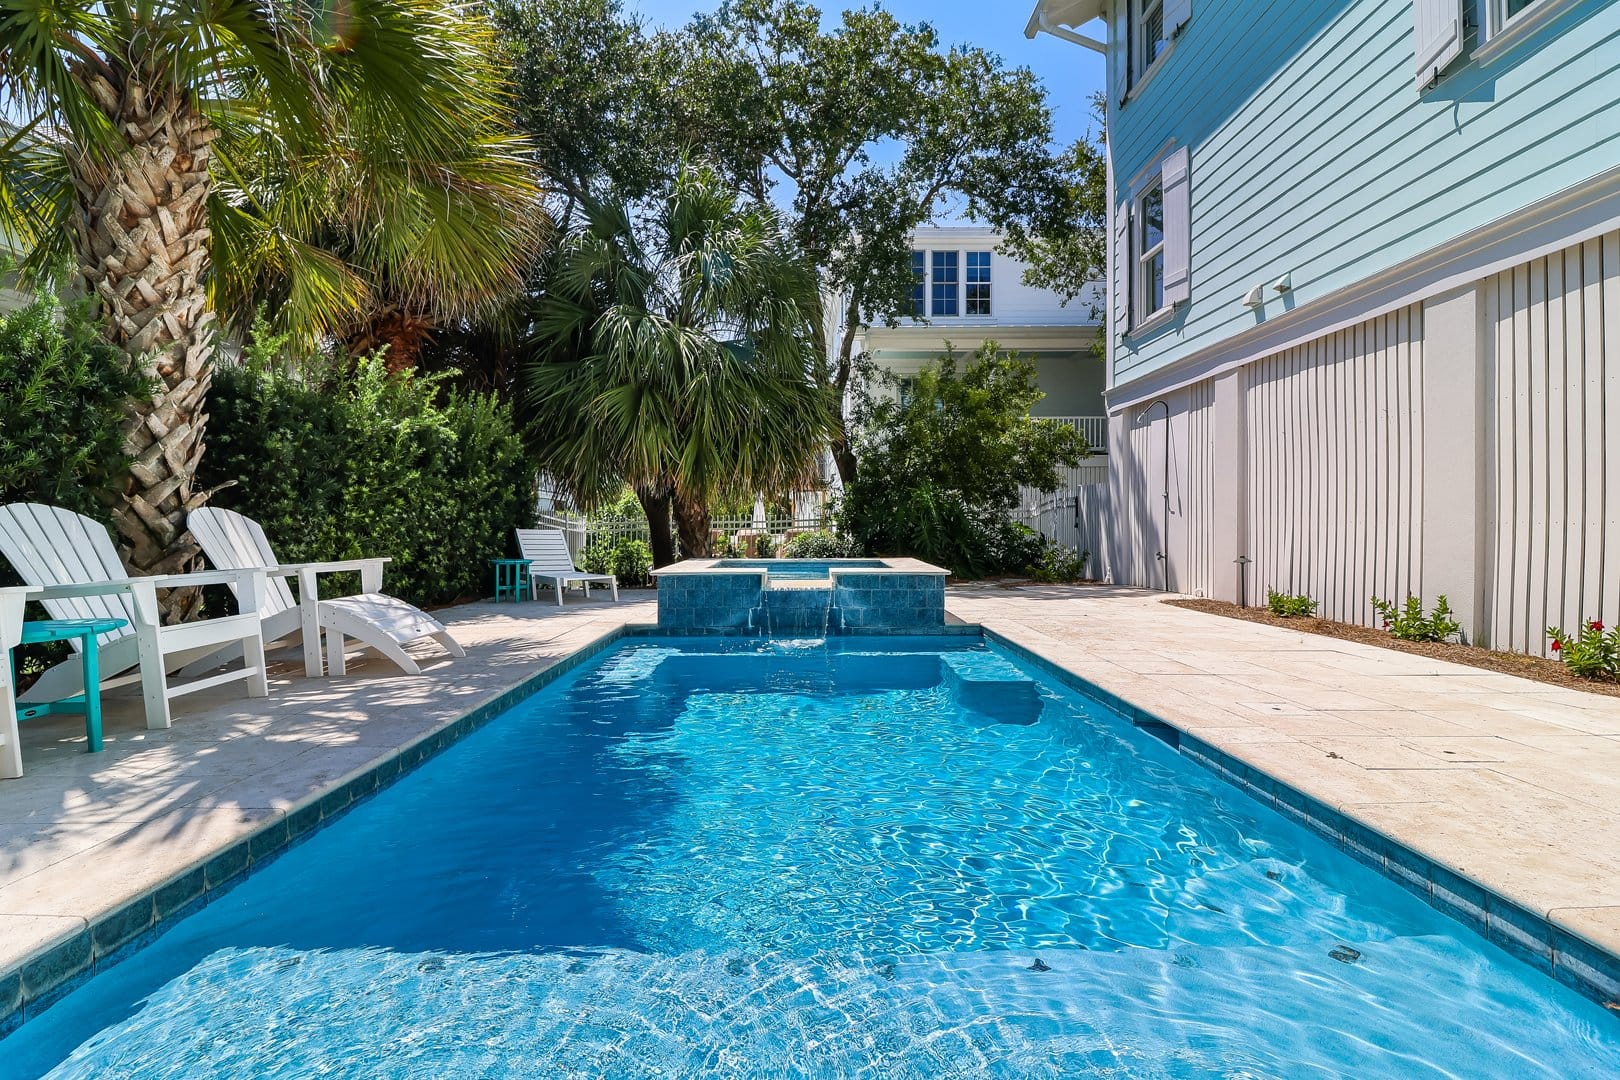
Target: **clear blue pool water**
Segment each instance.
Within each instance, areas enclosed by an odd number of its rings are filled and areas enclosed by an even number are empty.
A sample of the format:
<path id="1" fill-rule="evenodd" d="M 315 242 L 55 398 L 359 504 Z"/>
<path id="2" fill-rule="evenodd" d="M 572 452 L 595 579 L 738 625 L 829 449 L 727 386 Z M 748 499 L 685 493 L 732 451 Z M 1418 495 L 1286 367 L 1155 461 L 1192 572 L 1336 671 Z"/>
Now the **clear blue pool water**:
<path id="1" fill-rule="evenodd" d="M 830 568 L 842 568 L 880 569 L 885 565 L 881 560 L 870 559 L 814 560 L 780 559 L 762 560 L 734 559 L 724 559 L 717 562 L 716 567 L 725 569 L 767 570 L 773 578 L 814 579 L 830 579 Z"/>
<path id="2" fill-rule="evenodd" d="M 843 639 L 829 643 L 647 638 L 605 654 L 432 760 L 0 1042 L 0 1075 L 84 1077 L 982 1077 L 1612 1077 L 1620 1074 L 1620 1021 L 1491 946 L 1319 839 L 1233 790 L 1105 708 L 1065 691 L 1022 686 L 1030 673 L 971 639 Z"/>

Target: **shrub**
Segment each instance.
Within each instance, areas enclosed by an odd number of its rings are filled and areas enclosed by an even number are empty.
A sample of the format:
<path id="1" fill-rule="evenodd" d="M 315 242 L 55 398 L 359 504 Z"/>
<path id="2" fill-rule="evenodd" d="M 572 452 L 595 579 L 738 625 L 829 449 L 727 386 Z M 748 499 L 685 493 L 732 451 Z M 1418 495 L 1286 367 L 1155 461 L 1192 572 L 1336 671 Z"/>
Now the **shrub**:
<path id="1" fill-rule="evenodd" d="M 1054 544 L 1047 547 L 1031 573 L 1035 580 L 1048 583 L 1074 582 L 1084 578 L 1090 555 L 1089 551 L 1078 551 Z"/>
<path id="2" fill-rule="evenodd" d="M 129 465 L 122 428 L 130 398 L 149 392 L 150 381 L 127 361 L 120 350 L 104 342 L 84 303 L 64 308 L 51 298 L 39 298 L 26 307 L 0 317 L 0 400 L 5 406 L 0 431 L 0 502 L 31 501 L 59 506 L 106 521 L 112 495 L 122 484 Z"/>
<path id="3" fill-rule="evenodd" d="M 1433 613 L 1425 616 L 1420 598 L 1409 594 L 1399 608 L 1392 602 L 1373 597 L 1371 602 L 1384 625 L 1397 639 L 1420 642 L 1442 642 L 1460 630 L 1460 624 L 1454 619 L 1446 596 L 1438 595 Z"/>
<path id="4" fill-rule="evenodd" d="M 850 552 L 850 546 L 844 539 L 827 530 L 817 530 L 798 534 L 785 541 L 780 552 L 780 557 L 790 559 L 826 559 L 846 557 Z"/>
<path id="5" fill-rule="evenodd" d="M 1061 483 L 1060 468 L 1076 465 L 1088 449 L 1080 434 L 1053 421 L 1033 419 L 1028 412 L 1041 398 L 1034 361 L 1001 351 L 988 341 L 960 371 L 952 354 L 917 375 L 907 397 L 864 402 L 858 413 L 858 470 L 839 507 L 839 529 L 868 553 L 915 556 L 947 567 L 962 577 L 977 577 L 1002 573 L 1028 573 L 1040 560 L 1044 546 L 1036 533 L 1009 520 L 1023 486 L 1051 492 Z"/>
<path id="6" fill-rule="evenodd" d="M 383 555 L 391 557 L 384 580 L 388 592 L 421 605 L 481 592 L 490 572 L 487 560 L 507 553 L 514 528 L 533 523 L 535 478 L 507 406 L 492 396 L 445 391 L 441 377 L 389 376 L 378 358 L 361 359 L 353 368 L 295 375 L 260 352 L 241 367 L 217 370 L 211 400 L 210 446 L 200 469 L 203 486 L 228 484 L 213 501 L 259 520 L 282 559 L 287 562 Z"/>
<path id="7" fill-rule="evenodd" d="M 1578 635 L 1572 636 L 1560 628 L 1548 627 L 1546 632 L 1551 642 L 1552 651 L 1556 653 L 1570 672 L 1578 677 L 1594 679 L 1607 678 L 1620 678 L 1620 629 L 1606 631 L 1603 622 L 1589 619 Z"/>
<path id="8" fill-rule="evenodd" d="M 620 586 L 628 588 L 645 587 L 651 584 L 652 556 L 651 549 L 647 542 L 638 538 L 627 537 L 610 544 L 597 544 L 588 548 L 585 554 L 583 570 L 590 573 L 604 573 L 616 575 Z"/>
<path id="9" fill-rule="evenodd" d="M 775 557 L 775 539 L 770 533 L 763 533 L 757 537 L 756 545 L 757 557 L 763 559 L 769 559 Z"/>
<path id="10" fill-rule="evenodd" d="M 1275 590 L 1268 590 L 1268 607 L 1271 613 L 1283 618 L 1310 617 L 1314 615 L 1318 607 L 1318 603 L 1306 595 L 1281 593 Z"/>

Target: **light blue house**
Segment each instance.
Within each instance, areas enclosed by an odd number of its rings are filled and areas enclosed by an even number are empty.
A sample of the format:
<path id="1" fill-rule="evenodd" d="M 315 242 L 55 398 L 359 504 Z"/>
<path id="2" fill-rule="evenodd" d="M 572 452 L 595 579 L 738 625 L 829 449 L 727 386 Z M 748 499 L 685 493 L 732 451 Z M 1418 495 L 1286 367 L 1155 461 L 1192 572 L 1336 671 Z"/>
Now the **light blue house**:
<path id="1" fill-rule="evenodd" d="M 1612 0 L 1040 0 L 1026 29 L 1106 52 L 1113 226 L 1109 294 L 1110 495 L 1120 524 L 1104 563 L 1115 579 L 1232 599 L 1262 600 L 1267 587 L 1312 594 L 1330 617 L 1370 622 L 1369 596 L 1448 595 L 1472 640 L 1539 653 L 1546 625 L 1620 619 L 1620 2 Z"/>

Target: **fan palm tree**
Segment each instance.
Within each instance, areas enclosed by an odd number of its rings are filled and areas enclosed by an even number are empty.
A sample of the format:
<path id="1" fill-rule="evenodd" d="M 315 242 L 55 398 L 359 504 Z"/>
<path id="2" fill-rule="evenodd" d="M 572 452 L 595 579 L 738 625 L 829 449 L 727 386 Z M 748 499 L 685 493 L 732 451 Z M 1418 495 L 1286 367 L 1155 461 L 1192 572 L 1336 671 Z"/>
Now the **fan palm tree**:
<path id="1" fill-rule="evenodd" d="M 585 506 L 628 484 L 635 490 L 651 526 L 655 566 L 672 562 L 671 511 L 686 556 L 710 553 L 710 505 L 720 496 L 780 491 L 807 480 L 836 427 L 836 410 L 819 377 L 822 358 L 813 346 L 818 297 L 815 271 L 797 255 L 775 210 L 742 201 L 708 168 L 683 168 L 671 193 L 637 223 L 623 206 L 595 208 L 559 242 L 535 319 L 534 349 L 524 372 L 540 466 Z"/>
<path id="2" fill-rule="evenodd" d="M 331 5 L 288 4 L 275 0 L 32 0 L 0 7 L 0 89 L 15 127 L 0 149 L 0 223 L 32 250 L 24 270 L 67 263 L 99 306 L 108 340 L 143 362 L 156 381 L 153 397 L 133 403 L 126 436 L 135 464 L 114 515 L 127 567 L 140 574 L 194 567 L 198 549 L 184 528 L 185 513 L 207 497 L 193 484 L 203 442 L 217 326 L 210 293 L 236 300 L 268 277 L 284 283 L 284 301 L 335 326 L 368 300 L 367 282 L 348 258 L 381 259 L 390 278 L 410 287 L 433 275 L 436 258 L 460 263 L 467 281 L 504 263 L 459 234 L 471 188 L 447 182 L 448 166 L 464 158 L 499 125 L 503 103 L 487 82 L 489 33 L 462 5 L 423 0 L 343 0 Z M 363 238 L 350 250 L 324 250 L 317 238 L 341 221 Z M 528 238 L 525 225 L 505 223 L 499 239 Z M 183 615 L 196 597 L 171 597 L 171 615 Z M 512 162 L 497 170 L 510 181 Z"/>

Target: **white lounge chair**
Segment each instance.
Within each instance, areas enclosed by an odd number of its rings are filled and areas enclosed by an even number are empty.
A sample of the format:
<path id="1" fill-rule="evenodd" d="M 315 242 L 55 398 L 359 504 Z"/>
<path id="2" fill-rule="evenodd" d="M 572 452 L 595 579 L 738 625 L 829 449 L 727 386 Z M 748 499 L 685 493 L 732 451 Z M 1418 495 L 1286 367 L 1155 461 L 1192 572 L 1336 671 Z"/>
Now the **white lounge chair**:
<path id="1" fill-rule="evenodd" d="M 226 583 L 252 607 L 265 588 L 265 570 L 257 565 L 220 571 L 130 578 L 124 570 L 106 528 L 89 518 L 58 507 L 29 503 L 0 505 L 0 551 L 29 585 L 57 586 L 55 598 L 42 601 L 48 612 L 57 619 L 115 618 L 129 625 L 97 637 L 103 686 L 132 681 L 131 669 L 139 668 L 148 729 L 170 727 L 169 700 L 230 681 L 244 680 L 249 698 L 268 695 L 260 621 L 251 615 L 230 616 L 162 626 L 155 590 Z M 83 690 L 83 666 L 76 656 L 48 670 L 20 699 L 25 702 L 48 701 L 74 696 Z M 167 677 L 198 658 L 219 653 L 225 647 L 243 657 L 242 667 L 171 686 Z"/>
<path id="2" fill-rule="evenodd" d="M 260 565 L 271 569 L 258 609 L 265 641 L 274 643 L 298 634 L 302 639 L 306 675 L 317 678 L 323 674 L 320 640 L 322 630 L 326 636 L 325 666 L 333 676 L 346 674 L 345 638 L 352 639 L 388 658 L 408 674 L 420 674 L 420 666 L 402 646 L 424 638 L 434 638 L 453 657 L 465 657 L 465 651 L 440 622 L 409 603 L 381 593 L 383 567 L 388 558 L 373 558 L 298 564 L 279 564 L 260 524 L 234 511 L 206 506 L 190 513 L 187 524 L 213 566 L 221 569 Z M 359 571 L 363 594 L 320 600 L 318 575 L 343 571 Z M 294 598 L 285 580 L 293 576 L 298 579 L 298 600 Z"/>
<path id="3" fill-rule="evenodd" d="M 564 589 L 571 583 L 580 584 L 588 600 L 590 583 L 609 584 L 614 601 L 619 600 L 616 575 L 586 573 L 576 569 L 562 530 L 534 529 L 516 529 L 521 557 L 530 562 L 529 572 L 533 587 L 532 592 L 537 598 L 539 585 L 543 582 L 554 586 L 558 606 L 562 606 Z"/>

